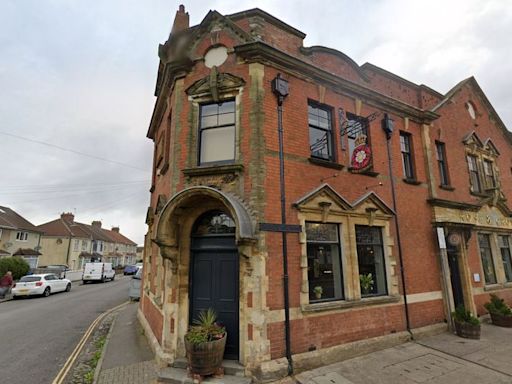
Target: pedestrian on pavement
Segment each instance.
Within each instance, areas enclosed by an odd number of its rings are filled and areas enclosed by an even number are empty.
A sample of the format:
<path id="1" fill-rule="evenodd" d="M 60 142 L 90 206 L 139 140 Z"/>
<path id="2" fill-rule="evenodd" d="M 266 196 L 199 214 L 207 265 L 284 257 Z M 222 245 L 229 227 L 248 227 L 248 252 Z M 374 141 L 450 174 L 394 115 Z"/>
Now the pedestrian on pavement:
<path id="1" fill-rule="evenodd" d="M 0 279 L 0 298 L 4 298 L 5 296 L 10 290 L 13 284 L 12 273 L 11 271 L 7 271 L 5 275 Z"/>

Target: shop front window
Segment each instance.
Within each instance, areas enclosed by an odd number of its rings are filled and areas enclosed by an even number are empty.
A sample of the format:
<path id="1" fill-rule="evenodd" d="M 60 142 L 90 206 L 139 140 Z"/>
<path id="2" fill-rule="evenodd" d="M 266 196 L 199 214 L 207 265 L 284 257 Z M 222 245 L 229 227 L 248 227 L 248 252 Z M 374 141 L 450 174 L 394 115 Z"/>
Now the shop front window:
<path id="1" fill-rule="evenodd" d="M 509 236 L 501 235 L 498 238 L 498 242 L 501 253 L 505 276 L 507 282 L 512 282 L 512 262 L 510 250 Z"/>
<path id="2" fill-rule="evenodd" d="M 484 274 L 485 282 L 487 284 L 496 284 L 497 280 L 496 279 L 496 275 L 493 262 L 492 253 L 490 242 L 490 234 L 478 234 L 478 240 L 480 249 L 480 253 L 482 262 L 482 266 Z"/>
<path id="3" fill-rule="evenodd" d="M 384 257 L 381 227 L 356 225 L 356 235 L 357 253 L 359 269 L 359 276 L 361 292 L 361 297 L 383 295 L 387 295 L 387 288 Z"/>
<path id="4" fill-rule="evenodd" d="M 309 298 L 309 302 L 340 300 L 344 298 L 343 291 L 343 281 L 339 238 L 338 225 L 336 224 L 315 223 L 309 222 L 306 225 L 308 268 Z"/>

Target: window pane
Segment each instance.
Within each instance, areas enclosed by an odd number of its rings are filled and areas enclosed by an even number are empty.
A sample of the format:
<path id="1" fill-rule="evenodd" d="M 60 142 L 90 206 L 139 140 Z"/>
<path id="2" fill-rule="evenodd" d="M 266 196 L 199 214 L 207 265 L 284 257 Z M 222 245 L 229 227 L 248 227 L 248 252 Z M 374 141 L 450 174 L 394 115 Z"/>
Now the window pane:
<path id="1" fill-rule="evenodd" d="M 485 280 L 486 284 L 496 284 L 496 278 L 495 271 L 492 258 L 492 253 L 490 245 L 490 240 L 489 235 L 485 234 L 479 234 L 478 237 L 482 262 L 482 266 L 484 273 Z"/>
<path id="2" fill-rule="evenodd" d="M 356 237 L 357 253 L 360 279 L 361 293 L 362 297 L 373 295 L 387 295 L 387 289 L 384 257 L 381 230 L 381 227 L 356 226 Z"/>
<path id="3" fill-rule="evenodd" d="M 227 160 L 234 160 L 234 150 L 235 130 L 233 125 L 229 127 L 226 127 L 202 130 L 201 139 L 201 157 L 200 162 L 202 163 Z"/>
<path id="4" fill-rule="evenodd" d="M 218 125 L 218 115 L 213 115 L 209 116 L 202 116 L 201 121 L 201 128 L 203 128 L 214 127 Z"/>
<path id="5" fill-rule="evenodd" d="M 343 283 L 341 262 L 340 255 L 340 247 L 338 241 L 338 231 L 337 224 L 306 223 L 307 243 L 308 271 L 309 294 L 310 302 L 343 299 Z"/>
<path id="6" fill-rule="evenodd" d="M 218 114 L 219 107 L 218 104 L 211 104 L 207 105 L 202 105 L 201 108 L 201 116 L 209 116 Z"/>
<path id="7" fill-rule="evenodd" d="M 311 155 L 315 157 L 319 157 L 325 159 L 330 159 L 330 132 L 310 127 L 309 131 L 310 139 L 310 145 Z"/>
<path id="8" fill-rule="evenodd" d="M 508 236 L 498 236 L 498 241 L 501 252 L 502 260 L 506 279 L 508 282 L 512 281 L 512 260 L 511 256 L 509 243 Z"/>
<path id="9" fill-rule="evenodd" d="M 218 113 L 221 114 L 230 113 L 234 113 L 235 111 L 235 102 L 233 101 L 226 101 L 228 102 L 224 102 L 218 105 Z"/>
<path id="10" fill-rule="evenodd" d="M 338 237 L 337 224 L 307 223 L 306 224 L 306 233 L 308 241 L 323 242 L 338 242 Z"/>
<path id="11" fill-rule="evenodd" d="M 223 114 L 220 114 L 218 117 L 218 125 L 234 125 L 235 121 L 235 114 L 233 113 L 227 113 Z"/>

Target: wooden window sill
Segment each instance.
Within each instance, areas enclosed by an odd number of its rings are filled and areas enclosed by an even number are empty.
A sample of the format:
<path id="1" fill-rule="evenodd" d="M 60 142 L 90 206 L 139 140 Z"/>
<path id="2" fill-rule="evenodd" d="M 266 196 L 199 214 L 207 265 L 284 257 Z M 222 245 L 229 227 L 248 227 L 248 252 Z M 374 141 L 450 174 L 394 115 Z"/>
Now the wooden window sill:
<path id="1" fill-rule="evenodd" d="M 308 161 L 313 164 L 329 168 L 340 170 L 344 168 L 341 164 L 328 160 L 321 159 L 312 157 L 311 157 L 307 159 L 309 160 Z"/>
<path id="2" fill-rule="evenodd" d="M 303 305 L 301 307 L 302 312 L 309 313 L 314 313 L 318 312 L 336 310 L 340 310 L 358 307 L 376 305 L 393 303 L 397 303 L 401 300 L 401 296 L 379 296 L 373 297 L 362 298 L 359 300 L 355 300 L 349 301 L 345 300 L 341 301 L 336 301 L 320 302 Z"/>

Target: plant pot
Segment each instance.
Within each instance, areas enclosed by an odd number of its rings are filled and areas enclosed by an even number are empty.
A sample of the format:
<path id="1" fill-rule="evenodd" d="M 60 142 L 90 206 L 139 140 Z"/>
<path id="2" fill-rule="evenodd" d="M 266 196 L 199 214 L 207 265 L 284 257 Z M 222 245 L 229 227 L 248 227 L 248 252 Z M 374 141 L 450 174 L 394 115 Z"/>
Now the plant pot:
<path id="1" fill-rule="evenodd" d="M 461 337 L 465 338 L 474 339 L 480 339 L 481 329 L 481 328 L 480 324 L 476 325 L 464 322 L 459 322 L 455 321 L 455 326 L 456 334 Z"/>
<path id="2" fill-rule="evenodd" d="M 197 374 L 203 376 L 211 375 L 217 372 L 221 368 L 223 359 L 227 335 L 225 332 L 224 338 L 199 344 L 192 344 L 185 339 L 185 346 L 187 354 L 188 366 L 192 374 Z"/>
<path id="3" fill-rule="evenodd" d="M 497 313 L 490 313 L 491 318 L 494 325 L 502 327 L 507 327 L 512 328 L 512 316 L 508 316 Z"/>
<path id="4" fill-rule="evenodd" d="M 322 295 L 321 293 L 315 293 L 315 298 L 317 299 L 321 299 Z"/>

